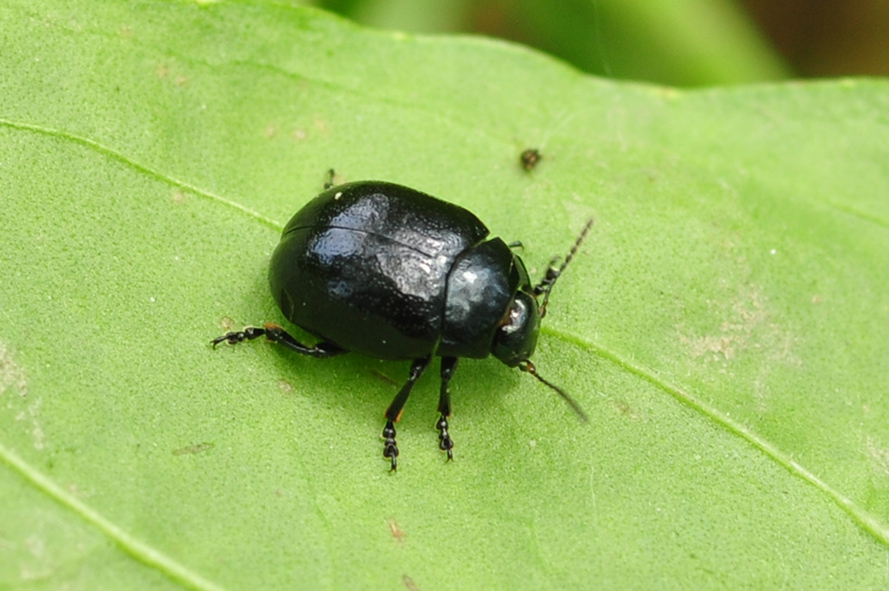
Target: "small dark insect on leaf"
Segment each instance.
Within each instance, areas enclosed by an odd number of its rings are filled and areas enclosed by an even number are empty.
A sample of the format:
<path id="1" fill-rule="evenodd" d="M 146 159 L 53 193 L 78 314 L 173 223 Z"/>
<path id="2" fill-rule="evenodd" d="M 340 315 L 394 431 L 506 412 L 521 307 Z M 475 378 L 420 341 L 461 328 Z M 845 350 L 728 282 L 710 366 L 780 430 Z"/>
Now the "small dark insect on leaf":
<path id="1" fill-rule="evenodd" d="M 526 171 L 530 171 L 535 168 L 542 158 L 541 153 L 536 149 L 530 148 L 523 151 L 520 156 L 520 164 Z"/>

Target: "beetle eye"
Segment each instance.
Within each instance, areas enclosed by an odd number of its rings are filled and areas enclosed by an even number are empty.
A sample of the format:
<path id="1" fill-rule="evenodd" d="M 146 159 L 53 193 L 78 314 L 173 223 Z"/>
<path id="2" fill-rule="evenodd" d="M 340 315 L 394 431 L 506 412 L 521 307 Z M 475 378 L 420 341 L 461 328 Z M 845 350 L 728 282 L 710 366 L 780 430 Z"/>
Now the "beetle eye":
<path id="1" fill-rule="evenodd" d="M 496 333 L 492 352 L 494 356 L 510 367 L 515 367 L 525 360 L 529 359 L 535 350 L 539 329 L 540 318 L 536 298 L 525 292 L 519 290 L 513 300 Z"/>
<path id="2" fill-rule="evenodd" d="M 526 304 L 520 300 L 513 300 L 513 302 L 500 324 L 500 327 L 507 332 L 514 332 L 520 328 L 525 321 L 524 319 L 528 314 Z"/>

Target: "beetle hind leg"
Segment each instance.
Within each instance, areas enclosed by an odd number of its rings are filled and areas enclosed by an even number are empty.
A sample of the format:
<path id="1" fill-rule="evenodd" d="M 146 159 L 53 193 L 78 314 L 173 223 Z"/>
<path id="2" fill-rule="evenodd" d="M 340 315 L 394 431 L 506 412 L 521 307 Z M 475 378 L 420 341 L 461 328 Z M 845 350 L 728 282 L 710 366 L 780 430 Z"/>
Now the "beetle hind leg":
<path id="1" fill-rule="evenodd" d="M 447 461 L 453 460 L 453 451 L 454 443 L 449 434 L 448 429 L 449 428 L 448 419 L 451 413 L 451 408 L 449 387 L 449 383 L 457 367 L 458 361 L 458 357 L 443 357 L 441 363 L 441 388 L 438 409 L 440 417 L 436 423 L 436 429 L 439 430 L 440 450 L 447 452 Z"/>
<path id="2" fill-rule="evenodd" d="M 318 358 L 324 358 L 336 356 L 348 352 L 347 350 L 334 343 L 325 341 L 320 342 L 313 346 L 308 346 L 298 341 L 281 327 L 273 324 L 266 324 L 264 328 L 265 334 L 268 340 L 274 342 L 279 343 L 288 348 L 302 354 Z"/>
<path id="3" fill-rule="evenodd" d="M 391 471 L 397 471 L 397 457 L 399 453 L 396 440 L 396 432 L 394 423 L 398 421 L 402 412 L 403 408 L 414 385 L 428 366 L 431 360 L 431 355 L 414 361 L 411 367 L 409 378 L 386 410 L 385 415 L 387 422 L 381 436 L 386 440 L 384 448 L 383 456 L 391 461 Z"/>
<path id="4" fill-rule="evenodd" d="M 214 348 L 219 344 L 225 342 L 232 345 L 248 340 L 253 340 L 264 335 L 271 342 L 279 343 L 288 348 L 302 354 L 318 358 L 324 358 L 336 356 L 348 351 L 332 342 L 320 342 L 313 346 L 306 345 L 298 341 L 281 327 L 274 324 L 266 324 L 263 328 L 253 327 L 247 327 L 242 331 L 230 332 L 211 341 Z"/>

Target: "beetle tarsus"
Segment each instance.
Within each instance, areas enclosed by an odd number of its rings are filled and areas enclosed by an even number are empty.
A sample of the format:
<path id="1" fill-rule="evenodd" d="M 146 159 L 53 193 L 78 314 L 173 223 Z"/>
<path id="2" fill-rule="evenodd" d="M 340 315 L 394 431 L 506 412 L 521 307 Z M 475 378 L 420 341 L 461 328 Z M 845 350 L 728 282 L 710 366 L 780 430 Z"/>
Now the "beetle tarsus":
<path id="1" fill-rule="evenodd" d="M 215 348 L 220 343 L 225 342 L 232 345 L 248 340 L 252 340 L 266 334 L 266 330 L 262 328 L 251 327 L 247 327 L 242 331 L 235 331 L 229 332 L 211 341 L 211 345 Z"/>
<path id="2" fill-rule="evenodd" d="M 388 419 L 383 431 L 383 436 L 386 440 L 383 454 L 385 458 L 390 458 L 392 462 L 392 471 L 397 470 L 397 464 L 396 459 L 398 455 L 397 445 L 395 439 L 395 431 L 394 422 L 400 418 L 404 406 L 415 383 L 420 377 L 428 366 L 431 361 L 431 355 L 414 360 L 411 367 L 408 380 L 398 393 L 386 411 L 384 416 Z"/>
<path id="3" fill-rule="evenodd" d="M 382 457 L 391 459 L 391 466 L 390 471 L 397 471 L 397 458 L 399 454 L 395 437 L 396 433 L 393 420 L 388 420 L 384 429 L 382 435 L 386 440 Z"/>
<path id="4" fill-rule="evenodd" d="M 447 452 L 447 461 L 453 461 L 453 450 L 454 444 L 448 433 L 448 423 L 446 415 L 442 415 L 436 423 L 436 427 L 440 432 L 439 436 L 440 442 L 440 449 Z"/>

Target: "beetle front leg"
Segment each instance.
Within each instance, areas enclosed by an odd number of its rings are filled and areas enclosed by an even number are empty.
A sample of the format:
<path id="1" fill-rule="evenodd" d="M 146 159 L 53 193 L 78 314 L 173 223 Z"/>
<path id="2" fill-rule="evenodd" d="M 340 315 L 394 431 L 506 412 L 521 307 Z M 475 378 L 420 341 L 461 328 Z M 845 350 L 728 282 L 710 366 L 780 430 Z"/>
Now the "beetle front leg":
<path id="1" fill-rule="evenodd" d="M 335 176 L 335 170 L 331 167 L 328 171 L 328 179 L 323 186 L 324 190 L 330 189 L 335 186 L 334 178 Z"/>
<path id="2" fill-rule="evenodd" d="M 440 430 L 440 449 L 447 452 L 448 461 L 453 460 L 453 451 L 454 444 L 448 433 L 449 424 L 447 420 L 451 413 L 451 409 L 449 387 L 449 382 L 457 368 L 458 361 L 458 357 L 443 357 L 441 363 L 441 388 L 438 409 L 440 416 L 436 424 L 436 429 Z"/>
<path id="3" fill-rule="evenodd" d="M 391 459 L 391 471 L 397 471 L 397 457 L 399 453 L 396 440 L 396 431 L 394 425 L 400 418 L 403 408 L 414 385 L 428 366 L 431 360 L 431 355 L 414 361 L 411 367 L 409 379 L 401 389 L 385 412 L 387 422 L 381 436 L 386 440 L 384 448 L 383 457 Z"/>

